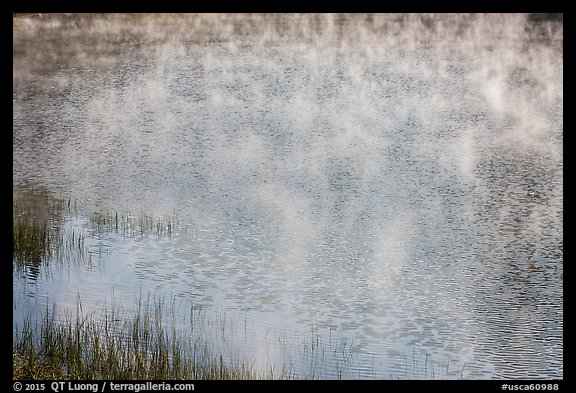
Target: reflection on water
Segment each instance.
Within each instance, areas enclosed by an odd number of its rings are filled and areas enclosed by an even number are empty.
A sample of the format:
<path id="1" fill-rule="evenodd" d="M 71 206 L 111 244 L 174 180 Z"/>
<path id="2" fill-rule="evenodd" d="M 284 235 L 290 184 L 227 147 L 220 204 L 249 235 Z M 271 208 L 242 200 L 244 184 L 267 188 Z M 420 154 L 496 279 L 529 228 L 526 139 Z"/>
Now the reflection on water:
<path id="1" fill-rule="evenodd" d="M 320 334 L 337 332 L 344 342 L 353 343 L 355 359 L 345 378 L 431 378 L 421 365 L 436 362 L 432 372 L 441 378 L 563 378 L 563 171 L 562 20 L 522 15 L 271 15 L 230 15 L 50 15 L 14 20 L 13 180 L 16 186 L 42 185 L 54 195 L 80 202 L 76 214 L 64 214 L 63 227 L 82 234 L 90 263 L 51 265 L 51 274 L 31 284 L 14 270 L 15 321 L 27 307 L 23 299 L 32 296 L 65 305 L 80 296 L 83 303 L 97 305 L 113 296 L 130 304 L 135 294 L 153 292 L 216 308 L 253 332 L 253 340 L 234 349 L 255 356 L 262 365 L 289 357 L 297 364 L 301 356 L 270 343 L 268 332 L 291 337 L 317 325 Z M 149 217 L 153 226 L 175 217 L 169 236 L 96 230 L 98 217 L 128 217 Z M 332 379 L 340 375 L 329 361 L 318 374 Z"/>

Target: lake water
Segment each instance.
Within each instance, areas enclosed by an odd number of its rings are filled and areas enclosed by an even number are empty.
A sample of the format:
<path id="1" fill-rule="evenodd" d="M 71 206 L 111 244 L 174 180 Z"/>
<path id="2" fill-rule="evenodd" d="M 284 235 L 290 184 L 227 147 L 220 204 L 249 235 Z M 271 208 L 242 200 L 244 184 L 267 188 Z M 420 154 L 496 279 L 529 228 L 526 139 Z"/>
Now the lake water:
<path id="1" fill-rule="evenodd" d="M 228 338 L 213 334 L 214 345 L 254 360 L 258 367 L 290 361 L 295 377 L 412 379 L 419 378 L 497 379 L 501 378 L 562 379 L 563 370 L 563 21 L 522 15 L 125 15 L 51 15 L 15 18 L 13 28 L 13 196 L 20 205 L 40 193 L 68 201 L 68 208 L 55 213 L 64 233 L 82 234 L 86 255 L 13 270 L 14 328 L 28 314 L 47 306 L 97 308 L 113 300 L 130 310 L 139 295 L 177 299 L 183 310 L 193 304 L 227 325 Z M 144 217 L 171 224 L 170 234 L 100 229 L 93 223 L 118 215 L 126 228 Z M 320 361 L 301 348 L 316 336 L 327 349 Z"/>

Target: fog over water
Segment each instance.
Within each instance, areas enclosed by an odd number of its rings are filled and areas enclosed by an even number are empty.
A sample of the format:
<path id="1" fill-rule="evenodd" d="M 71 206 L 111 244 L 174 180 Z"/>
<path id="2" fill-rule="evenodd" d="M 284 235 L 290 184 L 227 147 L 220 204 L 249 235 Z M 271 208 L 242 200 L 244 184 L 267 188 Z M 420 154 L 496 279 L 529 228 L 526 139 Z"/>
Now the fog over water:
<path id="1" fill-rule="evenodd" d="M 138 293 L 175 296 L 183 302 L 202 303 L 225 313 L 237 340 L 217 344 L 252 358 L 260 365 L 291 360 L 297 377 L 308 377 L 310 360 L 296 349 L 311 327 L 337 347 L 333 358 L 320 362 L 314 376 L 324 378 L 516 378 L 563 378 L 563 18 L 513 14 L 470 15 L 322 14 L 44 15 L 13 19 L 13 178 L 15 198 L 23 198 L 32 187 L 76 201 L 81 210 L 64 218 L 64 227 L 86 233 L 86 245 L 94 256 L 90 266 L 52 266 L 49 274 L 33 276 L 14 270 L 14 321 L 32 307 L 52 302 L 73 307 L 78 296 L 86 306 L 117 298 L 129 308 Z M 168 239 L 97 232 L 89 219 L 112 212 L 178 217 L 179 225 Z M 340 345 L 352 345 L 352 359 L 342 359 Z"/>

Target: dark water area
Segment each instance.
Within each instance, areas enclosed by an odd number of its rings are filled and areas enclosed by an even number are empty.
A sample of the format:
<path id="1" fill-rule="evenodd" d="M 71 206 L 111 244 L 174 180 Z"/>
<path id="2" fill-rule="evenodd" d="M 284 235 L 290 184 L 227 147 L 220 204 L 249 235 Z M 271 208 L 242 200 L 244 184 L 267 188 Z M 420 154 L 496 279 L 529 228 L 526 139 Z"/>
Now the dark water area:
<path id="1" fill-rule="evenodd" d="M 13 19 L 13 196 L 19 210 L 41 197 L 57 200 L 42 214 L 64 239 L 82 239 L 78 250 L 52 254 L 44 264 L 13 265 L 13 326 L 46 305 L 97 307 L 114 299 L 130 310 L 139 294 L 172 297 L 226 316 L 228 338 L 214 332 L 209 339 L 221 348 L 254 359 L 258 367 L 290 361 L 298 378 L 310 377 L 310 364 L 314 364 L 314 378 L 444 379 L 563 379 L 563 17 L 540 15 L 251 14 L 153 15 L 46 14 Z M 301 349 L 311 330 L 326 343 L 328 355 L 319 360 Z"/>

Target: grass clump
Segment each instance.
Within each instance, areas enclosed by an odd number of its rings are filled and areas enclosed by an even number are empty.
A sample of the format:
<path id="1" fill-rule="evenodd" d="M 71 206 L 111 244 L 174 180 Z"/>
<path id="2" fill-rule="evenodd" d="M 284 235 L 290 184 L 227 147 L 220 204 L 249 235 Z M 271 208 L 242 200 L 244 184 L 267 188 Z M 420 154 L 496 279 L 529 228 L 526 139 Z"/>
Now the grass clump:
<path id="1" fill-rule="evenodd" d="M 16 188 L 13 193 L 13 224 L 12 239 L 13 260 L 19 268 L 27 266 L 37 267 L 48 260 L 52 256 L 54 251 L 61 243 L 61 221 L 65 204 L 63 200 L 52 196 L 44 189 L 26 189 Z"/>
<path id="2" fill-rule="evenodd" d="M 33 276 L 37 276 L 40 272 L 40 268 L 56 261 L 61 263 L 75 261 L 83 261 L 87 259 L 88 253 L 85 244 L 85 234 L 81 228 L 70 228 L 70 218 L 75 212 L 77 216 L 76 205 L 69 197 L 67 201 L 49 194 L 46 190 L 15 188 L 13 195 L 13 215 L 12 242 L 13 264 L 14 268 L 20 272 L 26 271 Z"/>
<path id="3" fill-rule="evenodd" d="M 134 215 L 129 212 L 125 213 L 111 212 L 103 214 L 96 214 L 90 218 L 91 227 L 98 232 L 103 233 L 111 233 L 120 234 L 125 237 L 130 237 L 141 236 L 149 234 L 155 234 L 158 241 L 164 237 L 170 238 L 179 222 L 177 218 L 169 216 L 155 217 L 143 212 L 139 215 Z"/>
<path id="4" fill-rule="evenodd" d="M 53 237 L 47 224 L 36 222 L 29 223 L 20 221 L 18 222 L 13 222 L 13 258 L 19 263 L 30 262 L 35 264 L 39 264 L 51 255 L 51 246 L 53 241 Z"/>
<path id="5" fill-rule="evenodd" d="M 162 303 L 157 302 L 152 305 L 143 305 L 139 303 L 136 311 L 131 317 L 114 309 L 103 312 L 99 317 L 93 312 L 85 316 L 80 305 L 74 315 L 66 314 L 60 319 L 54 309 L 46 309 L 40 321 L 26 320 L 21 328 L 17 327 L 13 347 L 13 379 L 78 379 L 85 380 L 108 379 L 126 380 L 226 379 L 250 379 L 274 377 L 257 373 L 250 362 L 228 359 L 221 353 L 212 354 L 207 341 L 178 333 L 174 328 L 167 328 L 162 321 L 165 316 Z"/>

